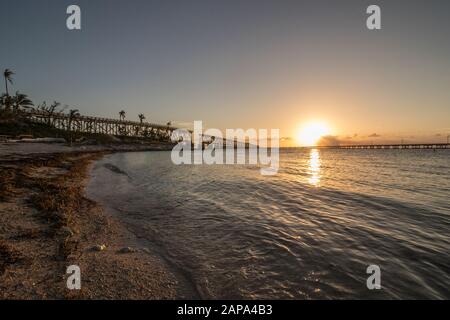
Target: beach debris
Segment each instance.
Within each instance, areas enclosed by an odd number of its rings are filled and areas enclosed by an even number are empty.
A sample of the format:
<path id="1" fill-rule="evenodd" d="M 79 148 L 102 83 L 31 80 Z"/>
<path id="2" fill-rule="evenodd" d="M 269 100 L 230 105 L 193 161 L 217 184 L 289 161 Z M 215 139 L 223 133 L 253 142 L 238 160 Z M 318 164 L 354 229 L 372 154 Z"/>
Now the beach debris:
<path id="1" fill-rule="evenodd" d="M 146 253 L 150 254 L 151 252 L 149 249 L 144 247 L 145 248 L 143 248 L 140 250 Z"/>
<path id="2" fill-rule="evenodd" d="M 97 245 L 92 248 L 94 251 L 99 251 L 97 252 L 104 251 L 106 249 L 106 245 L 104 244 L 100 245 Z"/>
<path id="3" fill-rule="evenodd" d="M 119 253 L 133 253 L 137 251 L 136 249 L 129 247 L 125 247 L 121 249 L 120 248 Z"/>

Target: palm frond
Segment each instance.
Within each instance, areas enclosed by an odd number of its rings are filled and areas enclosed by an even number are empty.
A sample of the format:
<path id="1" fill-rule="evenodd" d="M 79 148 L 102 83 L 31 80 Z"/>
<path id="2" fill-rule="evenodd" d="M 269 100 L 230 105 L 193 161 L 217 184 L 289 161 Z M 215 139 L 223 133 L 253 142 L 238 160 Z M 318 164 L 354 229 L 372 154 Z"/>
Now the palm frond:
<path id="1" fill-rule="evenodd" d="M 5 79 L 6 80 L 12 84 L 13 84 L 13 80 L 12 77 L 14 74 L 14 72 L 9 69 L 5 69 L 3 73 L 3 75 Z"/>

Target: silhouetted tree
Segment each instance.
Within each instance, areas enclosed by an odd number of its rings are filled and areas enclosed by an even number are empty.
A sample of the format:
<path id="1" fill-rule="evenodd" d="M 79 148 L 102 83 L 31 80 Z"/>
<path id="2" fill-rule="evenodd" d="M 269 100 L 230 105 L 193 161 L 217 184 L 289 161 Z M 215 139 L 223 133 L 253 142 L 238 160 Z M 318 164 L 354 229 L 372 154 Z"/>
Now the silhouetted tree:
<path id="1" fill-rule="evenodd" d="M 12 97 L 11 97 L 5 93 L 0 96 L 0 105 L 1 109 L 6 109 L 4 110 L 10 111 L 13 103 L 13 101 Z"/>
<path id="2" fill-rule="evenodd" d="M 51 115 L 52 115 L 56 113 L 57 113 L 58 106 L 59 108 L 60 106 L 62 104 L 56 101 L 55 101 L 48 107 L 47 112 Z"/>
<path id="3" fill-rule="evenodd" d="M 11 84 L 13 84 L 12 77 L 14 74 L 14 72 L 9 69 L 5 69 L 3 73 L 4 78 L 5 82 L 6 94 L 7 95 L 9 96 L 8 87 L 8 81 Z"/>
<path id="4" fill-rule="evenodd" d="M 141 114 L 138 115 L 138 117 L 140 121 L 140 123 L 143 123 L 143 119 L 144 121 L 146 119 L 145 115 L 141 113 Z"/>
<path id="5" fill-rule="evenodd" d="M 36 110 L 44 112 L 46 112 L 47 108 L 46 101 L 45 101 L 41 103 L 36 107 Z"/>
<path id="6" fill-rule="evenodd" d="M 62 104 L 56 101 L 55 101 L 49 106 L 48 107 L 45 100 L 44 102 L 38 105 L 36 109 L 49 115 L 50 117 L 47 118 L 47 124 L 49 125 L 53 125 L 52 118 L 53 115 L 63 113 L 64 110 L 68 108 L 68 105 L 63 108 L 59 108 Z"/>
<path id="7" fill-rule="evenodd" d="M 26 94 L 22 94 L 17 91 L 15 95 L 12 99 L 13 110 L 16 112 L 20 111 L 22 109 L 32 109 L 34 106 L 33 102 L 30 100 Z"/>
<path id="8" fill-rule="evenodd" d="M 123 110 L 122 109 L 119 113 L 120 120 L 124 120 L 126 115 L 126 112 Z"/>

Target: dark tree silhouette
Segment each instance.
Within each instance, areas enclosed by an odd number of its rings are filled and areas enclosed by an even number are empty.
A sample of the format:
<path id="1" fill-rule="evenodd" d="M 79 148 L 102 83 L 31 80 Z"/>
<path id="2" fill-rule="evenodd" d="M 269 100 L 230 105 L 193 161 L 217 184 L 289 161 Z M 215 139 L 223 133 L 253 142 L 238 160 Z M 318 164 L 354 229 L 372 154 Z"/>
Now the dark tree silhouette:
<path id="1" fill-rule="evenodd" d="M 0 106 L 3 110 L 3 108 L 8 111 L 10 111 L 11 107 L 12 107 L 13 101 L 12 97 L 11 97 L 5 93 L 0 96 Z"/>
<path id="2" fill-rule="evenodd" d="M 20 111 L 22 109 L 32 109 L 34 106 L 33 102 L 30 100 L 26 94 L 22 94 L 17 91 L 15 95 L 12 99 L 13 110 L 16 112 Z"/>
<path id="3" fill-rule="evenodd" d="M 9 69 L 5 69 L 3 73 L 4 78 L 5 82 L 6 94 L 7 95 L 9 96 L 8 87 L 8 81 L 11 84 L 13 84 L 13 80 L 12 77 L 14 74 L 14 72 Z"/>

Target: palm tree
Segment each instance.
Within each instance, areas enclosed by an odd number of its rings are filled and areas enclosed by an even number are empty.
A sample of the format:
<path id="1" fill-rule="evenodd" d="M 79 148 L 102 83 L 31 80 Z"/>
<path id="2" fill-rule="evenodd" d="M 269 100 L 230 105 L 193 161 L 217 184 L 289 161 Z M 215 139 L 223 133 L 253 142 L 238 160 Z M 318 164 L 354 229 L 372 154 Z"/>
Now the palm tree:
<path id="1" fill-rule="evenodd" d="M 26 94 L 22 94 L 17 91 L 15 95 L 12 99 L 13 106 L 13 110 L 16 112 L 20 110 L 21 109 L 30 109 L 34 107 L 34 105 L 32 101 L 30 100 Z"/>
<path id="2" fill-rule="evenodd" d="M 8 88 L 8 81 L 11 84 L 13 84 L 12 77 L 13 74 L 14 76 L 14 72 L 9 69 L 5 69 L 3 73 L 4 79 L 5 79 L 6 95 L 10 96 L 9 95 Z"/>
<path id="3" fill-rule="evenodd" d="M 141 124 L 144 122 L 142 121 L 146 119 L 145 115 L 141 113 L 141 114 L 138 115 L 138 119 L 139 118 Z"/>
<path id="4" fill-rule="evenodd" d="M 119 113 L 120 120 L 124 120 L 126 115 L 126 112 L 123 110 L 122 109 Z"/>

